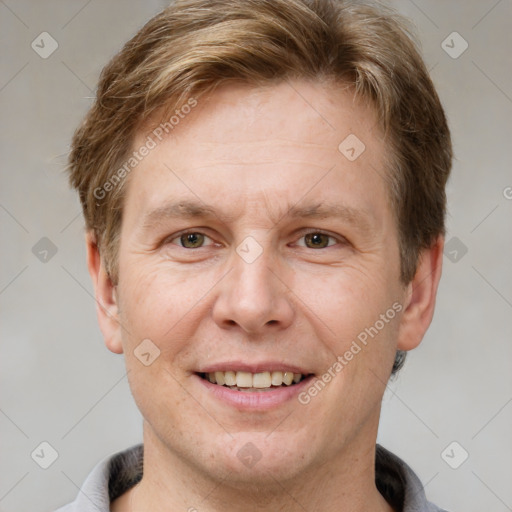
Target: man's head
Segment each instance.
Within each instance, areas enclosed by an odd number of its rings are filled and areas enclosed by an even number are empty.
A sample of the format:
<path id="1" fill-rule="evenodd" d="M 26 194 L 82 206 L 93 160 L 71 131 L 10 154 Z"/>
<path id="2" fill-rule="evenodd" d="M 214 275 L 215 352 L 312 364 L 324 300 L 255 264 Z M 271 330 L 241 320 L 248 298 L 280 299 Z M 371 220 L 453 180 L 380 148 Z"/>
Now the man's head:
<path id="1" fill-rule="evenodd" d="M 282 475 L 288 476 L 352 443 L 361 445 L 375 433 L 382 393 L 389 374 L 400 366 L 403 351 L 416 347 L 431 321 L 440 272 L 445 209 L 445 185 L 451 165 L 450 137 L 441 105 L 421 58 L 401 24 L 387 11 L 353 2 L 290 0 L 189 0 L 175 2 L 143 28 L 103 70 L 95 104 L 74 137 L 70 165 L 72 183 L 79 191 L 89 233 L 89 266 L 95 282 L 101 326 L 110 350 L 125 353 L 133 393 L 155 441 L 184 457 L 197 450 L 190 460 L 204 471 L 218 461 L 231 471 L 237 469 L 231 455 L 253 439 L 271 468 L 290 463 Z M 271 400 L 255 414 L 247 403 L 225 395 L 225 386 L 205 382 L 205 373 L 238 370 L 261 373 L 283 370 L 304 374 L 302 401 L 293 399 L 274 407 Z M 147 368 L 136 356 L 143 339 L 147 361 L 159 355 Z M 316 380 L 330 383 L 318 391 L 310 391 Z M 283 420 L 283 425 L 270 435 L 270 427 Z M 216 458 L 225 444 L 228 455 Z M 308 449 L 292 449 L 308 442 Z"/>
<path id="2" fill-rule="evenodd" d="M 445 187 L 451 164 L 450 137 L 443 111 L 424 65 L 403 25 L 388 12 L 352 2 L 287 0 L 238 2 L 232 0 L 194 1 L 177 1 L 148 23 L 103 70 L 97 93 L 97 99 L 74 138 L 70 161 L 71 183 L 79 192 L 88 229 L 94 233 L 109 275 L 117 283 L 117 256 L 125 193 L 131 172 L 138 163 L 133 155 L 135 137 L 147 121 L 167 123 L 152 138 L 158 142 L 159 137 L 173 131 L 192 101 L 225 84 L 239 82 L 258 86 L 303 77 L 321 82 L 331 80 L 354 93 L 373 108 L 387 141 L 385 175 L 390 200 L 398 227 L 402 281 L 409 284 L 415 272 L 419 251 L 430 246 L 437 236 L 444 233 Z M 400 365 L 404 355 L 398 354 L 394 372 Z"/>

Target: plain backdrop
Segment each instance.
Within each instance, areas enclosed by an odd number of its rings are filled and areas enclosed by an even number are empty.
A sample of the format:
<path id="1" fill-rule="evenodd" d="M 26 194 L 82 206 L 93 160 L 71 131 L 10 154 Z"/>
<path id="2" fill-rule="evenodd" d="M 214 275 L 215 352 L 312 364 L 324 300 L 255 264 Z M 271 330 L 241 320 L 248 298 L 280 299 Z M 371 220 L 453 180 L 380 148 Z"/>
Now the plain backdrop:
<path id="1" fill-rule="evenodd" d="M 92 288 L 85 264 L 82 217 L 76 195 L 70 191 L 63 171 L 72 133 L 90 105 L 101 67 L 141 25 L 165 6 L 165 1 L 77 0 L 0 0 L 0 75 L 1 170 L 0 211 L 2 254 L 0 273 L 1 341 L 0 446 L 0 510 L 22 512 L 46 511 L 73 500 L 90 469 L 103 457 L 141 441 L 141 417 L 132 401 L 121 356 L 112 355 L 104 346 L 96 321 Z M 512 2 L 508 0 L 402 0 L 389 3 L 415 23 L 425 58 L 449 118 L 456 158 L 448 189 L 449 206 L 447 247 L 435 318 L 421 346 L 411 354 L 399 378 L 389 384 L 384 400 L 379 442 L 402 457 L 417 471 L 431 500 L 450 511 L 512 511 L 512 275 L 511 266 L 512 244 Z M 41 468 L 43 450 L 46 462 L 57 457 L 48 469 Z"/>

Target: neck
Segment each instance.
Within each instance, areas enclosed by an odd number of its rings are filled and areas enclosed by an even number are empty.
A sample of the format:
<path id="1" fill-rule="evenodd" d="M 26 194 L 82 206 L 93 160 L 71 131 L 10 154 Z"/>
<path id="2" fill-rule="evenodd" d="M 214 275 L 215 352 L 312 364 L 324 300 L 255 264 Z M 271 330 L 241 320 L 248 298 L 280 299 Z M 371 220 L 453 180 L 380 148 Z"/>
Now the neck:
<path id="1" fill-rule="evenodd" d="M 151 510 L 155 512 L 174 510 L 209 512 L 261 512 L 262 508 L 285 512 L 301 510 L 322 510 L 327 512 L 345 510 L 356 512 L 368 511 L 392 512 L 393 510 L 378 491 L 375 485 L 375 447 L 376 431 L 372 443 L 364 439 L 357 439 L 350 442 L 344 450 L 324 460 L 322 464 L 307 468 L 288 480 L 279 479 L 269 473 L 266 478 L 260 478 L 254 483 L 238 480 L 236 473 L 218 474 L 205 473 L 201 468 L 193 466 L 177 454 L 170 451 L 152 432 L 145 424 L 144 435 L 144 475 L 140 483 L 113 503 L 111 512 L 134 512 L 138 510 Z"/>

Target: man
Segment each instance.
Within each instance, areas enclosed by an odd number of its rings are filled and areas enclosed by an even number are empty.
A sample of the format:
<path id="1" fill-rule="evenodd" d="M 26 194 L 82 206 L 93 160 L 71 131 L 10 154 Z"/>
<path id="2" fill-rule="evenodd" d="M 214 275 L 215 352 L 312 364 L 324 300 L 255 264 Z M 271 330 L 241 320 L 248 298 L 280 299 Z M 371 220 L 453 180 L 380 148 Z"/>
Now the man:
<path id="1" fill-rule="evenodd" d="M 418 346 L 431 321 L 441 272 L 446 197 L 444 189 L 451 165 L 450 137 L 443 110 L 420 56 L 398 17 L 381 7 L 336 0 L 177 0 L 147 24 L 103 70 L 95 103 L 74 136 L 70 161 L 71 182 L 80 194 L 86 220 L 88 264 L 95 288 L 99 323 L 109 350 L 124 354 L 132 393 L 144 419 L 144 444 L 105 460 L 92 472 L 76 501 L 60 511 L 272 511 L 439 511 L 427 501 L 418 478 L 406 464 L 376 443 L 381 402 L 387 381 L 402 365 L 405 352 Z"/>

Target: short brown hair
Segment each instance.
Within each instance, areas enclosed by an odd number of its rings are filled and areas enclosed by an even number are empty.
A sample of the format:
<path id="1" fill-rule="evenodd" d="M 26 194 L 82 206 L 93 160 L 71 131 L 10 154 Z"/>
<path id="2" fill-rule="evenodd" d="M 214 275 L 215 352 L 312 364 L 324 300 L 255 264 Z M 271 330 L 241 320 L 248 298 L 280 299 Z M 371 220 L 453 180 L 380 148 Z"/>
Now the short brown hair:
<path id="1" fill-rule="evenodd" d="M 402 283 L 407 284 L 414 278 L 420 249 L 431 247 L 438 235 L 443 234 L 446 204 L 445 186 L 451 167 L 452 153 L 450 135 L 443 109 L 427 70 L 404 19 L 391 10 L 380 5 L 346 0 L 177 0 L 147 23 L 102 70 L 95 101 L 73 138 L 69 161 L 70 183 L 78 190 L 88 230 L 92 230 L 112 281 L 117 283 L 117 254 L 122 216 L 126 173 L 118 172 L 130 156 L 135 136 L 144 124 L 157 113 L 162 119 L 192 97 L 197 98 L 221 85 L 236 81 L 258 86 L 296 78 L 333 81 L 352 88 L 355 94 L 373 106 L 390 147 L 390 162 L 387 171 L 390 199 L 398 227 Z M 398 352 L 393 373 L 403 364 L 404 353 Z"/>

